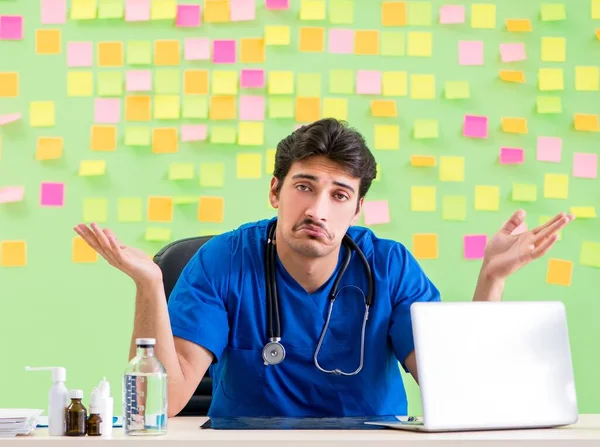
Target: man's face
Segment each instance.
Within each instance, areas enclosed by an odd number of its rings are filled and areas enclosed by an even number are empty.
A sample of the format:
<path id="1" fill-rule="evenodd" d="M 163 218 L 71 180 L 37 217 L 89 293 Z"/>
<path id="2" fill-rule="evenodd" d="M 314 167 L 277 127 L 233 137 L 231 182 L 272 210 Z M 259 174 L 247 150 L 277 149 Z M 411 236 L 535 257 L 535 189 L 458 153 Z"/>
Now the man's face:
<path id="1" fill-rule="evenodd" d="M 277 179 L 273 178 L 271 182 L 270 197 L 271 206 L 278 209 L 278 233 L 292 250 L 306 257 L 319 257 L 327 255 L 339 247 L 347 229 L 357 221 L 362 207 L 363 200 L 358 198 L 360 180 L 349 175 L 337 164 L 324 157 L 317 156 L 294 162 L 284 180 L 278 196 L 276 195 Z"/>

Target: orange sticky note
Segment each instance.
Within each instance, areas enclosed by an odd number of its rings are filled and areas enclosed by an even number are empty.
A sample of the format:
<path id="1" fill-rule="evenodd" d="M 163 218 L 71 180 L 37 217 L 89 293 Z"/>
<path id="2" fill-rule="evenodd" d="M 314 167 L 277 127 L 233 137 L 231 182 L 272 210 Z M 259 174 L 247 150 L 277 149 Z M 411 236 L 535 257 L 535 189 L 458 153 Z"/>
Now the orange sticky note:
<path id="1" fill-rule="evenodd" d="M 509 32 L 531 32 L 532 28 L 531 21 L 528 19 L 506 19 L 506 27 Z"/>
<path id="2" fill-rule="evenodd" d="M 569 260 L 553 259 L 552 258 L 548 260 L 548 266 L 546 278 L 547 283 L 557 285 L 570 286 L 572 278 L 573 261 L 567 261 Z"/>
<path id="3" fill-rule="evenodd" d="M 173 199 L 170 197 L 149 197 L 148 202 L 147 219 L 151 222 L 171 222 L 173 218 Z"/>
<path id="4" fill-rule="evenodd" d="M 151 96 L 127 96 L 125 103 L 125 119 L 128 121 L 149 121 L 151 118 Z"/>
<path id="5" fill-rule="evenodd" d="M 79 236 L 75 236 L 72 241 L 72 259 L 74 263 L 90 263 L 97 262 L 98 258 L 98 253 L 83 239 Z"/>
<path id="6" fill-rule="evenodd" d="M 98 67 L 119 67 L 123 66 L 123 42 L 98 42 L 97 46 L 98 56 Z"/>
<path id="7" fill-rule="evenodd" d="M 27 258 L 26 254 L 27 248 L 26 241 L 22 240 L 16 240 L 14 241 L 2 241 L 0 244 L 0 266 L 5 267 L 16 267 L 25 266 L 27 262 Z"/>
<path id="8" fill-rule="evenodd" d="M 379 30 L 356 30 L 354 40 L 354 53 L 358 55 L 375 55 L 379 54 Z"/>
<path id="9" fill-rule="evenodd" d="M 203 222 L 221 223 L 223 221 L 224 207 L 224 199 L 221 197 L 212 197 L 202 196 L 199 198 L 198 211 L 198 221 Z"/>
<path id="10" fill-rule="evenodd" d="M 197 70 L 189 69 L 184 71 L 184 93 L 187 95 L 204 95 L 208 94 L 209 90 L 209 74 L 208 70 Z"/>
<path id="11" fill-rule="evenodd" d="M 60 29 L 40 29 L 36 31 L 36 53 L 48 55 L 61 53 L 61 33 Z"/>
<path id="12" fill-rule="evenodd" d="M 240 59 L 241 63 L 265 63 L 265 42 L 264 38 L 242 38 L 240 45 Z"/>
<path id="13" fill-rule="evenodd" d="M 502 130 L 507 133 L 512 133 L 525 134 L 528 132 L 527 125 L 527 121 L 525 118 L 503 117 L 502 120 Z"/>
<path id="14" fill-rule="evenodd" d="M 177 128 L 167 127 L 169 128 L 154 128 L 152 134 L 152 153 L 174 153 L 178 151 L 178 135 Z"/>
<path id="15" fill-rule="evenodd" d="M 432 167 L 436 166 L 436 157 L 434 156 L 426 156 L 412 155 L 410 161 L 411 165 L 417 167 Z"/>
<path id="16" fill-rule="evenodd" d="M 413 234 L 413 254 L 416 259 L 438 259 L 438 238 L 437 234 Z"/>
<path id="17" fill-rule="evenodd" d="M 325 44 L 325 31 L 323 27 L 300 27 L 299 36 L 299 51 L 304 52 L 323 52 Z"/>
<path id="18" fill-rule="evenodd" d="M 211 120 L 231 120 L 236 119 L 236 109 L 235 96 L 225 95 L 221 96 L 212 96 L 210 101 L 210 105 L 209 116 Z"/>
<path id="19" fill-rule="evenodd" d="M 36 160 L 45 160 L 58 159 L 62 156 L 63 146 L 63 138 L 57 137 L 39 137 L 37 141 Z"/>
<path id="20" fill-rule="evenodd" d="M 113 125 L 93 125 L 91 132 L 91 150 L 96 151 L 112 151 L 116 150 L 117 134 L 117 127 Z"/>
<path id="21" fill-rule="evenodd" d="M 503 81 L 507 82 L 524 83 L 525 81 L 525 76 L 523 71 L 513 70 L 500 70 L 500 77 Z"/>
<path id="22" fill-rule="evenodd" d="M 392 100 L 372 100 L 370 105 L 371 111 L 371 115 L 375 117 L 397 117 L 397 112 L 396 101 Z"/>
<path id="23" fill-rule="evenodd" d="M 600 127 L 598 115 L 592 114 L 574 114 L 574 124 L 575 130 L 579 131 L 600 132 Z"/>
<path id="24" fill-rule="evenodd" d="M 157 40 L 154 45 L 154 49 L 155 53 L 154 56 L 155 66 L 176 66 L 180 64 L 180 44 L 178 40 Z"/>
<path id="25" fill-rule="evenodd" d="M 384 1 L 381 8 L 382 26 L 405 26 L 407 22 L 407 9 L 406 2 L 402 1 Z"/>
<path id="26" fill-rule="evenodd" d="M 320 98 L 316 97 L 296 97 L 295 113 L 295 117 L 296 121 L 310 123 L 316 121 L 320 119 Z"/>
<path id="27" fill-rule="evenodd" d="M 228 22 L 230 21 L 230 6 L 228 0 L 205 0 L 204 5 L 204 21 L 209 23 Z"/>
<path id="28" fill-rule="evenodd" d="M 19 93 L 19 76 L 17 72 L 0 72 L 0 97 L 17 97 Z"/>

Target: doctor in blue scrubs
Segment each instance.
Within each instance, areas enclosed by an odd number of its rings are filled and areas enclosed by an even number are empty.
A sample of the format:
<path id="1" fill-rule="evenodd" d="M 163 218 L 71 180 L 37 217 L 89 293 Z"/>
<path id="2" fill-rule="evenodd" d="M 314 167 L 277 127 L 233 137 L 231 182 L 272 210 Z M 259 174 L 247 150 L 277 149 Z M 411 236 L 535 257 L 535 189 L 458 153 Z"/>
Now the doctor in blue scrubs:
<path id="1" fill-rule="evenodd" d="M 335 119 L 325 119 L 300 128 L 279 143 L 268 197 L 278 216 L 250 223 L 214 237 L 199 249 L 183 271 L 166 305 L 160 269 L 141 251 L 120 242 L 111 230 L 80 224 L 74 229 L 110 263 L 131 277 L 136 285 L 136 310 L 130 356 L 134 356 L 136 337 L 156 337 L 156 353 L 168 371 L 169 417 L 177 414 L 187 403 L 208 368 L 213 379 L 213 396 L 209 416 L 280 416 L 333 417 L 407 414 L 407 398 L 399 367 L 418 379 L 410 314 L 411 303 L 440 301 L 440 293 L 403 243 L 378 237 L 372 230 L 355 225 L 362 211 L 364 199 L 376 174 L 376 162 L 360 133 Z M 531 261 L 544 255 L 556 241 L 558 232 L 574 218 L 561 212 L 544 225 L 515 235 L 514 230 L 524 222 L 525 212 L 516 211 L 488 243 L 473 300 L 501 300 L 505 278 Z"/>

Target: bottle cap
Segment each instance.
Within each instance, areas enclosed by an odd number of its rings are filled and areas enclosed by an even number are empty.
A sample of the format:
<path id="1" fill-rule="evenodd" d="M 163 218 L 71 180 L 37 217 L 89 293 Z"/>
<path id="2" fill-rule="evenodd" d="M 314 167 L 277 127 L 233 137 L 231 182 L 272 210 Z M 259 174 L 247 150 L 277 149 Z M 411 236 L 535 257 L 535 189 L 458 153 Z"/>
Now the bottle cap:
<path id="1" fill-rule="evenodd" d="M 108 381 L 107 381 L 105 377 L 104 376 L 102 380 L 97 388 L 98 388 L 99 395 L 104 398 L 105 397 L 110 397 L 110 385 Z"/>
<path id="2" fill-rule="evenodd" d="M 157 343 L 156 342 L 155 338 L 137 338 L 136 341 L 137 346 L 141 346 L 139 345 L 145 346 L 149 345 L 153 346 Z"/>
<path id="3" fill-rule="evenodd" d="M 70 391 L 70 395 L 71 399 L 82 399 L 83 397 L 83 390 L 78 389 L 74 389 Z"/>
<path id="4" fill-rule="evenodd" d="M 100 407 L 99 402 L 99 398 L 100 393 L 98 388 L 96 386 L 91 393 L 90 402 L 89 407 L 90 413 L 97 413 Z"/>
<path id="5" fill-rule="evenodd" d="M 52 382 L 62 382 L 66 381 L 66 369 L 63 367 L 34 367 L 26 366 L 24 370 L 29 371 L 52 370 Z"/>

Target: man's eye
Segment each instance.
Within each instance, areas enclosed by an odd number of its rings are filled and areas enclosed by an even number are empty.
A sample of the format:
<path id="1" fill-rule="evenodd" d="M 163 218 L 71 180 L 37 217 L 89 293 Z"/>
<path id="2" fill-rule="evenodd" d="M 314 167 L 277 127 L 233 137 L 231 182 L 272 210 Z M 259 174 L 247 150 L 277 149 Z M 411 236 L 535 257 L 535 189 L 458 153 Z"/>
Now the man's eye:
<path id="1" fill-rule="evenodd" d="M 349 200 L 348 199 L 348 197 L 344 194 L 336 194 L 336 198 L 341 201 Z"/>
<path id="2" fill-rule="evenodd" d="M 309 190 L 308 186 L 306 185 L 297 185 L 297 188 L 302 191 L 306 191 Z"/>

